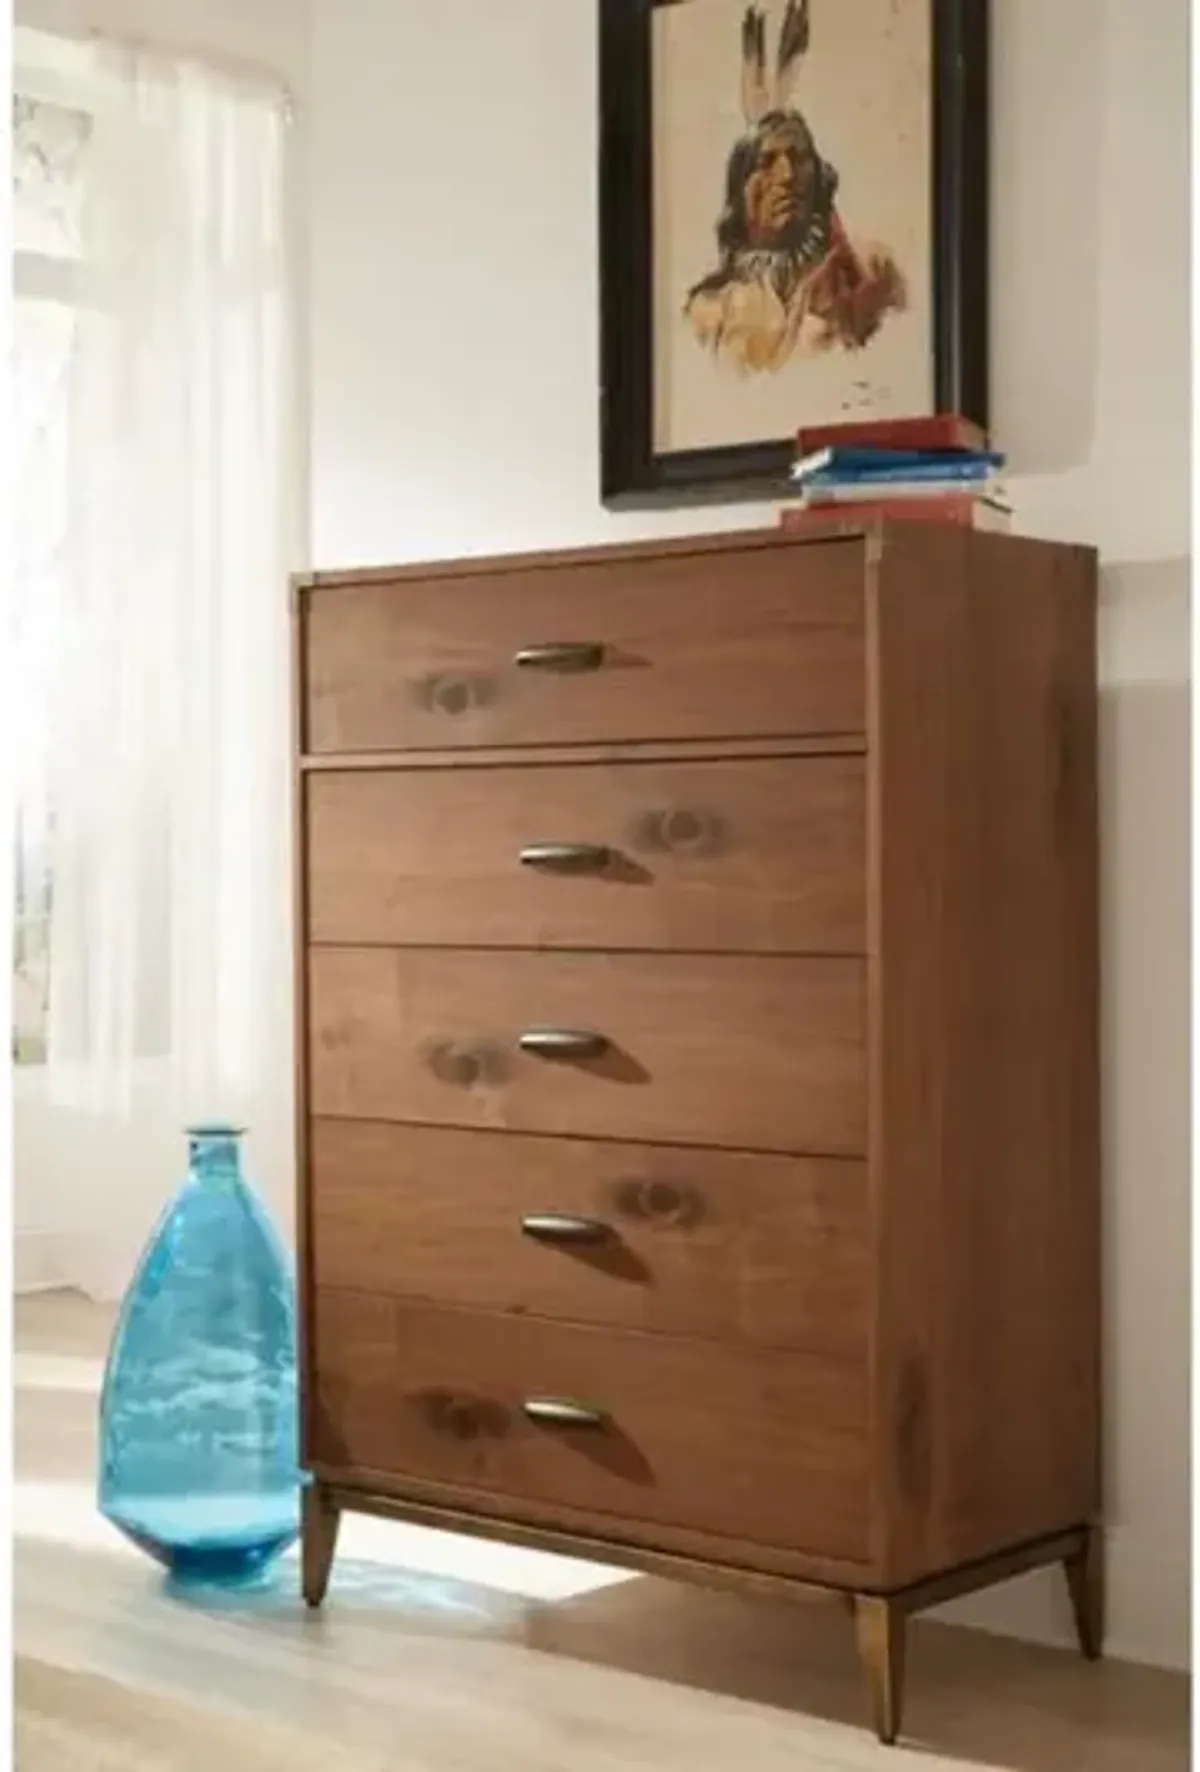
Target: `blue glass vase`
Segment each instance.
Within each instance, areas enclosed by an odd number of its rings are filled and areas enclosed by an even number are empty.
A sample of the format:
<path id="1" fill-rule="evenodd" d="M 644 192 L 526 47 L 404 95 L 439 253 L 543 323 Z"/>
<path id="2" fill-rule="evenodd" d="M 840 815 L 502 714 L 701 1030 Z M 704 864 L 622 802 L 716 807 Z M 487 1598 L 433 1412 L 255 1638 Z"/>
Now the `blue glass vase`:
<path id="1" fill-rule="evenodd" d="M 299 1490 L 295 1291 L 290 1260 L 266 1212 L 242 1176 L 239 1131 L 215 1124 L 190 1130 L 188 1177 L 158 1223 L 124 1300 L 110 1351 L 101 1398 L 99 1508 L 107 1519 L 182 1581 L 225 1584 L 255 1580 L 299 1535 Z"/>

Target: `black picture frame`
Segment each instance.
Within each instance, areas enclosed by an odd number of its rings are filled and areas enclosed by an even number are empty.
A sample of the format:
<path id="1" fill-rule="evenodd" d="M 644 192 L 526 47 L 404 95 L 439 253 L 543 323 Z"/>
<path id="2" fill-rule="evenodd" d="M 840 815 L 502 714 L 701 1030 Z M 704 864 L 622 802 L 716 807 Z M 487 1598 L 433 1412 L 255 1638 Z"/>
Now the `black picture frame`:
<path id="1" fill-rule="evenodd" d="M 672 452 L 654 450 L 653 359 L 652 14 L 658 6 L 691 4 L 694 0 L 599 0 L 599 149 L 601 377 L 601 500 L 610 509 L 777 496 L 785 490 L 794 446 L 792 438 Z M 989 413 L 989 270 L 990 0 L 927 0 L 934 18 L 933 206 L 934 382 L 936 410 L 958 413 L 987 428 Z"/>

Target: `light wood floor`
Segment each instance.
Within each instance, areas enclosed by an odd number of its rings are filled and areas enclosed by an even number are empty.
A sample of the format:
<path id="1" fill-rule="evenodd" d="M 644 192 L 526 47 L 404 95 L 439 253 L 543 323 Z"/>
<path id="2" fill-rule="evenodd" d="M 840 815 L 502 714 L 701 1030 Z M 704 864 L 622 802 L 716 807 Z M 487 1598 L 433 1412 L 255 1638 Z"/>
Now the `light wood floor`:
<path id="1" fill-rule="evenodd" d="M 306 1618 L 287 1567 L 275 1591 L 203 1610 L 165 1595 L 159 1576 L 98 1521 L 92 1501 L 95 1406 L 108 1317 L 65 1295 L 18 1301 L 17 1314 L 16 1644 L 22 1655 L 115 1679 L 148 1695 L 174 1694 L 291 1725 L 376 1765 L 435 1772 L 716 1772 L 897 1772 L 906 1765 L 944 1772 L 1182 1772 L 1187 1765 L 1188 1684 L 1177 1676 L 1112 1664 L 1090 1667 L 1075 1657 L 929 1623 L 913 1627 L 906 1747 L 882 1750 L 868 1733 L 848 1621 L 838 1608 L 739 1599 L 381 1523 L 349 1520 L 326 1612 Z"/>

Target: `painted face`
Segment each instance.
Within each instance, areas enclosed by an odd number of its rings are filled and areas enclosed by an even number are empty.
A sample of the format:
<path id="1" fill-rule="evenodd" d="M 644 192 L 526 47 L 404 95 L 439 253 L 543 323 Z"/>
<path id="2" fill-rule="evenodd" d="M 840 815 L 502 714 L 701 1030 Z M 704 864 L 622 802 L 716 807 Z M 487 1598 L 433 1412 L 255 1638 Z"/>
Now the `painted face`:
<path id="1" fill-rule="evenodd" d="M 759 140 L 756 162 L 745 183 L 745 208 L 749 241 L 756 248 L 780 247 L 807 218 L 813 205 L 818 169 L 817 158 L 812 138 L 799 118 L 768 126 Z"/>

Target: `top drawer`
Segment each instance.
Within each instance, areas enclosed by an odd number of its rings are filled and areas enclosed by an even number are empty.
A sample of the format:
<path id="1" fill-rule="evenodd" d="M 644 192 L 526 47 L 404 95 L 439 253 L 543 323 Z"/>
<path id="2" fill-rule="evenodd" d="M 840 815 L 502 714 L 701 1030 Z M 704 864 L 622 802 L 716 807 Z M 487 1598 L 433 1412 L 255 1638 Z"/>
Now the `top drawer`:
<path id="1" fill-rule="evenodd" d="M 864 725 L 863 558 L 860 541 L 716 547 L 692 553 L 634 556 L 619 551 L 568 561 L 473 570 L 316 589 L 305 596 L 305 746 L 309 754 L 861 733 Z"/>

